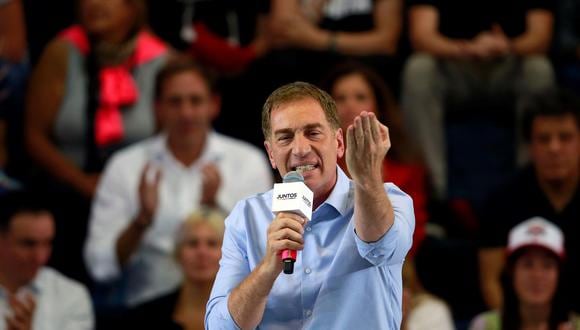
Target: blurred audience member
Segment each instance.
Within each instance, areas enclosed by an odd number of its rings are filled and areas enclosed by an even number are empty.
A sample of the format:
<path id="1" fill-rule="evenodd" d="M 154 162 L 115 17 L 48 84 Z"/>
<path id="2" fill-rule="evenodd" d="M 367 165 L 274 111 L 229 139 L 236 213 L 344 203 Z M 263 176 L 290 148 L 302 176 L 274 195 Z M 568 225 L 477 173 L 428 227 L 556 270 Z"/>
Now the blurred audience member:
<path id="1" fill-rule="evenodd" d="M 511 105 L 515 97 L 517 110 L 523 98 L 552 86 L 554 82 L 553 68 L 545 55 L 550 46 L 553 25 L 552 2 L 547 0 L 525 1 L 463 1 L 411 0 L 410 4 L 409 21 L 410 38 L 416 53 L 409 58 L 404 69 L 402 92 L 403 112 L 410 131 L 414 132 L 416 141 L 422 148 L 433 183 L 436 197 L 444 200 L 447 196 L 447 156 L 444 130 L 446 109 L 474 110 L 477 106 L 488 112 Z"/>
<path id="2" fill-rule="evenodd" d="M 276 74 L 281 78 L 273 77 L 279 83 L 285 83 L 296 80 L 317 81 L 336 64 L 346 58 L 355 57 L 376 70 L 388 83 L 391 88 L 398 86 L 399 64 L 396 58 L 402 26 L 402 10 L 403 4 L 401 0 L 385 0 L 373 1 L 369 0 L 353 1 L 329 0 L 262 0 L 270 14 L 266 20 L 267 37 L 274 52 L 269 57 L 270 65 L 277 65 Z"/>
<path id="3" fill-rule="evenodd" d="M 298 48 L 320 51 L 331 51 L 349 55 L 395 55 L 402 25 L 402 0 L 358 1 L 316 0 L 303 1 L 297 0 L 271 0 L 270 4 L 272 41 L 275 47 Z"/>
<path id="4" fill-rule="evenodd" d="M 79 15 L 80 23 L 65 30 L 48 45 L 32 75 L 27 97 L 26 140 L 30 155 L 47 175 L 40 177 L 35 183 L 47 190 L 47 196 L 51 198 L 58 230 L 55 242 L 55 259 L 51 262 L 55 267 L 72 276 L 86 280 L 85 269 L 76 269 L 82 266 L 82 246 L 86 233 L 86 221 L 99 176 L 106 161 L 115 150 L 150 136 L 154 133 L 153 95 L 155 75 L 165 60 L 168 49 L 162 42 L 145 30 L 145 0 L 79 0 Z"/>
<path id="5" fill-rule="evenodd" d="M 481 275 L 481 287 L 484 298 L 490 308 L 499 308 L 502 303 L 502 292 L 500 284 L 500 274 L 505 262 L 505 247 L 508 241 L 508 233 L 510 228 L 527 219 L 536 216 L 545 217 L 559 226 L 566 236 L 566 248 L 567 254 L 565 271 L 571 280 L 570 297 L 575 298 L 575 310 L 580 311 L 580 304 L 576 298 L 580 296 L 580 285 L 576 279 L 580 278 L 580 248 L 577 234 L 580 230 L 580 186 L 580 104 L 576 96 L 570 93 L 551 91 L 530 99 L 525 106 L 524 125 L 524 134 L 528 143 L 531 165 L 521 171 L 512 181 L 508 182 L 497 191 L 491 194 L 480 218 L 479 260 Z"/>
<path id="6" fill-rule="evenodd" d="M 40 196 L 20 191 L 13 191 L 0 196 L 0 329 L 14 330 L 45 329 L 88 330 L 95 328 L 90 298 L 86 288 L 45 265 L 50 255 L 55 228 L 52 216 L 42 203 Z"/>
<path id="7" fill-rule="evenodd" d="M 169 62 L 160 72 L 156 81 L 156 110 L 163 132 L 151 138 L 118 152 L 107 165 L 92 208 L 88 240 L 85 251 L 86 262 L 94 279 L 102 283 L 113 283 L 114 291 L 123 292 L 120 303 L 130 306 L 158 296 L 173 288 L 180 280 L 180 272 L 171 255 L 174 242 L 173 233 L 191 212 L 203 206 L 217 207 L 227 211 L 231 210 L 237 201 L 249 195 L 265 191 L 272 187 L 272 173 L 265 155 L 257 148 L 247 143 L 217 133 L 211 129 L 211 122 L 219 112 L 219 99 L 209 76 L 203 68 L 188 59 L 177 59 Z"/>
<path id="8" fill-rule="evenodd" d="M 268 49 L 268 43 L 265 38 L 265 29 L 258 15 L 257 0 L 246 0 L 242 1 L 222 0 L 203 1 L 189 0 L 175 0 L 159 1 L 149 0 L 150 16 L 151 27 L 158 35 L 169 42 L 174 48 L 188 52 L 197 60 L 215 69 L 221 73 L 228 75 L 241 72 L 255 60 L 265 54 Z"/>
<path id="9" fill-rule="evenodd" d="M 504 293 L 504 303 L 502 308 L 478 315 L 469 327 L 473 330 L 530 329 L 580 329 L 580 319 L 571 315 L 567 307 L 564 297 L 565 292 L 561 282 L 563 262 L 565 258 L 564 238 L 561 230 L 552 223 L 541 217 L 534 217 L 519 224 L 510 231 L 507 249 L 507 262 L 502 278 L 502 285 Z"/>
<path id="10" fill-rule="evenodd" d="M 417 149 L 409 142 L 401 122 L 399 110 L 390 91 L 380 76 L 365 65 L 350 60 L 337 66 L 328 75 L 323 82 L 323 88 L 327 90 L 335 100 L 343 132 L 353 123 L 353 119 L 363 111 L 374 112 L 382 123 L 388 126 L 392 143 L 388 158 L 383 161 L 383 178 L 385 182 L 392 182 L 412 197 L 415 214 L 416 224 L 413 239 L 413 246 L 408 256 L 414 256 L 425 236 L 425 226 L 428 218 L 427 207 L 427 193 L 424 169 Z M 337 161 L 345 173 L 349 175 L 344 156 Z"/>
<path id="11" fill-rule="evenodd" d="M 28 74 L 26 31 L 25 23 L 21 0 L 0 0 L 0 193 L 7 190 L 18 188 L 20 184 L 12 178 L 8 177 L 5 172 L 9 156 L 13 156 L 20 150 L 18 142 L 22 139 L 12 138 L 19 135 L 20 130 L 18 126 L 21 120 L 25 85 Z"/>
<path id="12" fill-rule="evenodd" d="M 579 93 L 580 91 L 580 1 L 576 0 L 558 0 L 558 6 L 556 45 L 556 66 L 558 67 L 559 79 L 561 83 Z"/>
<path id="13" fill-rule="evenodd" d="M 401 330 L 451 330 L 455 329 L 451 312 L 447 304 L 442 300 L 426 292 L 419 282 L 416 273 L 414 262 L 411 260 L 406 260 L 403 269 L 403 320 L 401 326 Z"/>
<path id="14" fill-rule="evenodd" d="M 204 329 L 204 318 L 206 306 L 215 277 L 219 268 L 219 263 L 221 256 L 221 248 L 224 231 L 225 214 L 219 210 L 203 209 L 191 215 L 179 228 L 175 242 L 175 258 L 183 274 L 183 279 L 180 285 L 168 294 L 138 306 L 131 313 L 131 327 L 139 329 Z"/>

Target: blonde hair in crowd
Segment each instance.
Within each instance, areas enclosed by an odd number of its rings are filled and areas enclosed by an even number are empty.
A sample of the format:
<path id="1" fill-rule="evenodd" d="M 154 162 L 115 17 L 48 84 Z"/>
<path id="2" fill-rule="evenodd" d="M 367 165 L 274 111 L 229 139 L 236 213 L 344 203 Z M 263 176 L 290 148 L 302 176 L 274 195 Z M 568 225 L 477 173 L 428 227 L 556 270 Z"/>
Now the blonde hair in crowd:
<path id="1" fill-rule="evenodd" d="M 176 256 L 187 238 L 187 234 L 189 229 L 194 226 L 201 223 L 208 224 L 211 228 L 215 230 L 222 241 L 225 229 L 225 221 L 226 215 L 221 209 L 204 207 L 191 213 L 187 218 L 180 226 L 176 234 L 175 245 L 175 249 L 174 249 Z"/>

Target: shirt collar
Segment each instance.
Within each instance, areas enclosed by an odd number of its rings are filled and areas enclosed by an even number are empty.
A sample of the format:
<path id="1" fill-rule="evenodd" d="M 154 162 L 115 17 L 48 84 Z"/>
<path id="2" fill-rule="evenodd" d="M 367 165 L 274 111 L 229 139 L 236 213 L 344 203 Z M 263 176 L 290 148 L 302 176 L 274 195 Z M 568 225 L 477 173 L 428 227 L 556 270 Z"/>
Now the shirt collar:
<path id="1" fill-rule="evenodd" d="M 21 287 L 17 290 L 16 294 L 18 294 L 24 291 L 28 291 L 30 292 L 36 296 L 41 292 L 42 285 L 42 281 L 41 276 L 42 268 L 41 268 L 36 275 L 34 279 L 24 286 Z M 0 297 L 6 297 L 8 296 L 8 292 L 6 288 L 1 285 L 0 286 Z"/>
<path id="2" fill-rule="evenodd" d="M 349 197 L 352 195 L 353 191 L 350 179 L 346 175 L 342 169 L 337 165 L 337 180 L 335 185 L 331 193 L 325 201 L 321 205 L 327 204 L 335 209 L 343 216 L 347 213 L 347 211 L 352 207 L 353 199 Z"/>
<path id="3" fill-rule="evenodd" d="M 222 156 L 219 150 L 216 131 L 210 130 L 208 134 L 200 156 L 191 166 L 186 169 L 194 169 L 206 163 L 218 163 Z M 186 168 L 184 165 L 177 161 L 167 146 L 167 133 L 161 133 L 156 139 L 152 147 L 153 156 L 156 161 L 168 161 L 173 163 L 182 168 Z"/>

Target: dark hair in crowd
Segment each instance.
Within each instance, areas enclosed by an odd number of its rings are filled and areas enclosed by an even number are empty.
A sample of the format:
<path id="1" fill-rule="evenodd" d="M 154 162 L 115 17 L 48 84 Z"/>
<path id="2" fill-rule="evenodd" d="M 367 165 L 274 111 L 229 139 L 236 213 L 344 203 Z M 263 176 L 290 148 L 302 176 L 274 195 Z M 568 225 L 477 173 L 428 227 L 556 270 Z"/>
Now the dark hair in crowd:
<path id="1" fill-rule="evenodd" d="M 6 232 L 10 229 L 11 222 L 16 215 L 24 213 L 35 213 L 33 214 L 48 212 L 48 207 L 39 194 L 33 192 L 21 190 L 16 190 L 12 191 L 4 192 L 0 195 L 0 232 Z"/>
<path id="2" fill-rule="evenodd" d="M 155 81 L 155 99 L 159 100 L 163 92 L 165 82 L 174 76 L 186 72 L 194 72 L 200 75 L 206 84 L 210 93 L 216 93 L 216 78 L 213 72 L 194 60 L 187 56 L 173 56 L 168 61 L 158 73 L 157 73 Z"/>
<path id="3" fill-rule="evenodd" d="M 514 269 L 517 260 L 527 252 L 530 248 L 522 248 L 508 257 L 506 267 L 501 276 L 501 282 L 504 295 L 504 299 L 501 316 L 501 329 L 521 329 L 520 303 L 514 288 Z M 557 330 L 559 325 L 564 322 L 568 321 L 569 317 L 569 310 L 567 301 L 563 289 L 563 265 L 560 259 L 555 255 L 553 256 L 558 262 L 558 282 L 557 287 L 551 302 L 551 309 L 548 324 L 548 329 L 553 330 Z"/>
<path id="4" fill-rule="evenodd" d="M 539 117 L 559 117 L 567 115 L 572 115 L 575 119 L 577 127 L 580 129 L 580 101 L 576 95 L 571 91 L 563 89 L 550 89 L 546 91 L 530 97 L 524 103 L 523 131 L 524 137 L 528 143 L 531 141 L 532 126 L 535 119 Z"/>

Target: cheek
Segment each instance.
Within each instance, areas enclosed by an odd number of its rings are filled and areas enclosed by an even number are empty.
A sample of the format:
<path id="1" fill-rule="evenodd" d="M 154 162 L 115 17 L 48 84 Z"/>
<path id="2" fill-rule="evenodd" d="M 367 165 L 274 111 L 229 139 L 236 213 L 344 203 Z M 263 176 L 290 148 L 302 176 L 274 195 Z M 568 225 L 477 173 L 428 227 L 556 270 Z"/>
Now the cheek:
<path id="1" fill-rule="evenodd" d="M 186 248 L 183 248 L 181 252 L 178 257 L 179 262 L 183 265 L 187 265 L 192 263 L 195 259 L 195 250 Z"/>
<path id="2" fill-rule="evenodd" d="M 548 270 L 547 278 L 550 284 L 554 289 L 554 291 L 558 284 L 558 271 L 555 269 L 550 269 L 552 270 Z"/>
<path id="3" fill-rule="evenodd" d="M 528 276 L 526 274 L 525 270 L 517 270 L 517 268 L 514 272 L 513 277 L 513 285 L 514 289 L 518 295 L 522 293 L 523 292 L 526 285 L 527 280 Z"/>
<path id="4" fill-rule="evenodd" d="M 212 259 L 212 260 L 216 262 L 217 265 L 219 265 L 219 262 L 221 258 L 221 249 L 217 249 L 211 253 Z"/>

